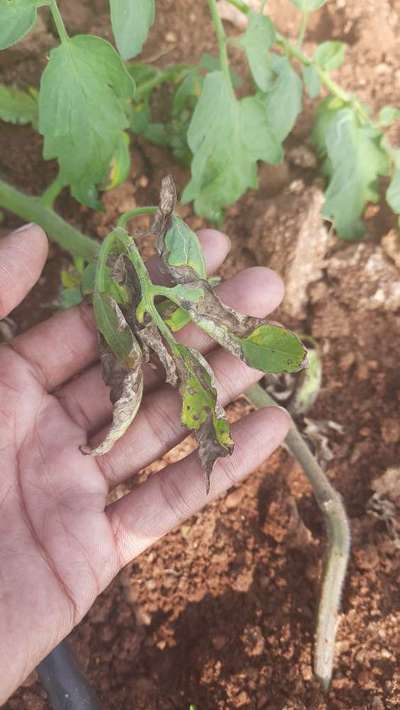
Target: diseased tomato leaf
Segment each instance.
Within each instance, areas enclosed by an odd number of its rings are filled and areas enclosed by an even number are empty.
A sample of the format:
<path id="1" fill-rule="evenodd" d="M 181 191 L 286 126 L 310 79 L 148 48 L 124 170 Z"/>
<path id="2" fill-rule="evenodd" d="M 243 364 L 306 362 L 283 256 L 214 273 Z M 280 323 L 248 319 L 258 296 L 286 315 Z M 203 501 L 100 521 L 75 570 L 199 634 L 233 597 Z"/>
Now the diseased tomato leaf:
<path id="1" fill-rule="evenodd" d="M 268 373 L 296 372 L 305 366 L 306 351 L 298 337 L 292 332 L 279 325 L 265 323 L 259 326 L 246 337 L 240 339 L 243 359 L 250 366 Z"/>
<path id="2" fill-rule="evenodd" d="M 212 371 L 204 357 L 196 351 L 181 344 L 177 344 L 180 356 L 176 361 L 180 384 L 179 387 L 182 399 L 182 411 L 181 416 L 182 424 L 189 429 L 194 431 L 199 445 L 199 454 L 205 476 L 207 494 L 210 487 L 210 476 L 215 462 L 218 458 L 226 456 L 232 453 L 234 443 L 230 434 L 230 428 L 223 409 L 219 404 Z"/>
<path id="3" fill-rule="evenodd" d="M 109 295 L 95 291 L 93 297 L 93 304 L 97 328 L 103 337 L 111 351 L 116 358 L 125 368 L 136 367 L 136 364 L 142 360 L 142 353 L 139 345 L 134 335 L 128 325 L 121 310 L 116 302 Z"/>
<path id="4" fill-rule="evenodd" d="M 183 281 L 192 280 L 197 277 L 204 280 L 207 276 L 205 261 L 200 242 L 197 236 L 183 220 L 172 214 L 170 225 L 165 234 L 163 242 L 162 258 L 168 270 L 174 277 L 176 281 Z"/>
<path id="5" fill-rule="evenodd" d="M 94 456 L 101 456 L 108 452 L 125 433 L 137 414 L 141 403 L 143 392 L 143 373 L 141 359 L 138 359 L 134 367 L 126 368 L 117 360 L 109 350 L 105 349 L 101 354 L 103 378 L 106 384 L 111 387 L 110 396 L 113 407 L 113 418 L 111 427 L 104 441 L 93 448 L 87 445 L 80 447 L 83 454 Z"/>

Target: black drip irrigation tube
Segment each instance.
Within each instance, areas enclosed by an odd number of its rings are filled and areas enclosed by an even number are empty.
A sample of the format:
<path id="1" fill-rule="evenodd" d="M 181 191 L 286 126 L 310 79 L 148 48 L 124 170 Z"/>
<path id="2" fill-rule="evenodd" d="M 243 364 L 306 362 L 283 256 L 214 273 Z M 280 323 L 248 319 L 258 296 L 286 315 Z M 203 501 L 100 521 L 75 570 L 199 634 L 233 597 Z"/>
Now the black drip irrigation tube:
<path id="1" fill-rule="evenodd" d="M 67 641 L 63 641 L 38 665 L 37 671 L 42 684 L 46 690 L 51 707 L 55 710 L 102 710 L 95 693 L 80 669 L 74 654 Z"/>

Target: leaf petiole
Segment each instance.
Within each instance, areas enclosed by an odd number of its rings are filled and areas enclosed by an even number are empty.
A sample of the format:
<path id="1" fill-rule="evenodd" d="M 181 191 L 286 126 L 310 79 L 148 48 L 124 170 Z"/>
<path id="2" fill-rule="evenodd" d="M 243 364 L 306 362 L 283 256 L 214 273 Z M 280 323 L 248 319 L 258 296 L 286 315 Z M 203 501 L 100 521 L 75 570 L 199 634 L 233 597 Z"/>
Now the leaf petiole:
<path id="1" fill-rule="evenodd" d="M 53 19 L 59 36 L 62 43 L 69 42 L 69 37 L 66 30 L 63 20 L 62 16 L 58 7 L 56 0 L 50 0 L 49 5 L 50 11 Z"/>

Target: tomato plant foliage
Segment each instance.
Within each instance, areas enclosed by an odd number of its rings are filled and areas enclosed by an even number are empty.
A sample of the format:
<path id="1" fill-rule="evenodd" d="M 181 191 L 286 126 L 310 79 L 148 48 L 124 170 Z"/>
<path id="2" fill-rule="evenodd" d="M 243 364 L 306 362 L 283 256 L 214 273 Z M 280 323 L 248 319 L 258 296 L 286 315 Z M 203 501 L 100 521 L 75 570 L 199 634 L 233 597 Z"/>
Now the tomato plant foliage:
<path id="1" fill-rule="evenodd" d="M 129 134 L 140 134 L 147 140 L 170 149 L 175 158 L 190 168 L 190 177 L 183 193 L 183 201 L 193 203 L 196 213 L 218 223 L 223 219 L 225 209 L 257 184 L 258 165 L 262 162 L 274 165 L 284 160 L 286 139 L 292 131 L 303 106 L 303 90 L 317 102 L 312 140 L 321 159 L 322 172 L 327 178 L 326 200 L 323 213 L 333 224 L 339 236 L 348 239 L 359 238 L 364 233 L 363 212 L 368 202 L 380 199 L 379 178 L 384 175 L 391 180 L 385 197 L 395 213 L 400 213 L 398 155 L 383 132 L 400 118 L 400 109 L 384 105 L 376 117 L 352 94 L 343 90 L 332 77 L 346 59 L 346 45 L 338 40 L 320 43 L 311 57 L 303 52 L 302 42 L 310 13 L 322 11 L 327 0 L 292 0 L 299 15 L 299 38 L 295 44 L 278 32 L 268 12 L 268 6 L 260 13 L 235 0 L 247 16 L 247 27 L 240 37 L 229 40 L 219 19 L 216 0 L 208 0 L 218 42 L 219 56 L 203 55 L 197 65 L 173 64 L 162 68 L 131 60 L 140 53 L 155 18 L 156 0 L 109 0 L 110 18 L 116 49 L 102 38 L 90 35 L 68 36 L 56 0 L 0 0 L 0 48 L 4 49 L 23 39 L 34 26 L 38 11 L 50 12 L 60 39 L 60 45 L 51 50 L 38 92 L 31 88 L 0 86 L 0 119 L 17 123 L 32 123 L 44 137 L 44 159 L 56 159 L 59 164 L 59 185 L 68 186 L 75 198 L 84 204 L 97 209 L 101 207 L 101 191 L 113 188 L 128 178 L 130 167 Z M 228 52 L 231 42 L 245 54 L 252 83 L 251 93 L 236 92 L 241 80 L 230 70 Z M 164 98 L 162 120 L 153 120 L 153 93 L 164 81 L 171 84 L 170 100 Z"/>

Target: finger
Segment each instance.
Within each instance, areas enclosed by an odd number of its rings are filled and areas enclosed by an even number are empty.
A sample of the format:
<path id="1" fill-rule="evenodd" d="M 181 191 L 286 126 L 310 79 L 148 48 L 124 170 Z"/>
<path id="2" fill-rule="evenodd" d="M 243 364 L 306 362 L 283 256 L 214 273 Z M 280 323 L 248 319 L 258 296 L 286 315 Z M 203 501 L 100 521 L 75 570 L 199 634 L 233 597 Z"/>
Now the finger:
<path id="1" fill-rule="evenodd" d="M 31 329 L 28 333 L 17 337 L 13 342 L 14 347 L 29 363 L 38 379 L 47 390 L 51 390 L 70 378 L 79 371 L 89 366 L 97 357 L 97 337 L 91 310 L 88 306 L 82 305 L 58 314 Z M 223 262 L 229 250 L 229 239 L 220 232 L 213 232 L 213 238 L 210 237 L 210 230 L 206 230 L 206 235 L 199 235 L 203 246 L 207 267 L 212 272 Z"/>
<path id="2" fill-rule="evenodd" d="M 254 267 L 241 272 L 218 286 L 217 292 L 223 302 L 232 307 L 239 309 L 244 313 L 258 317 L 264 317 L 278 306 L 283 294 L 283 286 L 281 280 L 275 273 L 268 269 L 260 267 Z M 105 387 L 102 379 L 100 367 L 96 366 L 83 374 L 78 378 L 66 384 L 58 394 L 65 408 L 77 423 L 82 426 L 90 433 L 95 432 L 109 420 L 112 410 L 109 395 L 109 389 Z M 177 335 L 177 339 L 205 353 L 215 346 L 215 341 L 211 340 L 207 335 L 194 326 L 188 326 Z M 146 373 L 145 382 L 146 391 L 152 390 L 163 382 L 164 376 L 162 372 L 148 369 Z"/>
<path id="3" fill-rule="evenodd" d="M 212 501 L 231 486 L 238 483 L 252 471 L 262 464 L 282 442 L 290 425 L 290 419 L 287 413 L 275 407 L 270 407 L 248 415 L 233 427 L 235 446 L 233 454 L 218 461 L 211 476 L 211 486 L 210 495 L 206 496 L 204 478 L 197 452 L 155 474 L 139 487 L 107 508 L 107 513 L 113 528 L 122 567 L 178 525 L 197 512 L 207 503 Z"/>
<path id="4" fill-rule="evenodd" d="M 97 459 L 97 463 L 111 488 L 129 478 L 154 460 L 161 457 L 187 435 L 187 430 L 181 423 L 181 414 L 182 402 L 178 391 L 165 385 L 158 390 L 151 393 L 145 397 L 135 420 L 122 439 L 115 444 L 111 451 Z M 227 404 L 260 378 L 260 373 L 230 354 L 218 349 L 210 354 L 208 359 L 215 376 L 215 381 L 219 400 L 223 405 Z M 95 446 L 104 439 L 107 429 L 95 437 Z"/>
<path id="5" fill-rule="evenodd" d="M 4 318 L 13 309 L 19 304 L 35 284 L 39 278 L 47 258 L 48 250 L 48 242 L 45 233 L 38 225 L 24 225 L 23 227 L 2 238 L 0 242 L 0 319 Z"/>

